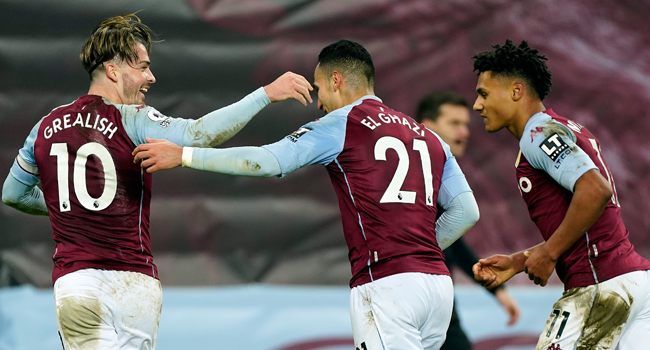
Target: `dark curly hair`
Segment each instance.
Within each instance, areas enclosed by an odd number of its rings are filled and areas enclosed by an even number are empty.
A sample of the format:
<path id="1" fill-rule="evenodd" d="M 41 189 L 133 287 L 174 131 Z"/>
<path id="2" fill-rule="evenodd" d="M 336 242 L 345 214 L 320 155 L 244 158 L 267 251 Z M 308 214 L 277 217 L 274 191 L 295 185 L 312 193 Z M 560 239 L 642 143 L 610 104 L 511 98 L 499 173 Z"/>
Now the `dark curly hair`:
<path id="1" fill-rule="evenodd" d="M 522 78 L 526 84 L 534 90 L 540 100 L 544 100 L 550 91 L 551 85 L 551 74 L 545 62 L 547 59 L 544 55 L 540 55 L 536 49 L 531 48 L 524 39 L 518 47 L 514 45 L 511 40 L 507 39 L 505 45 L 493 45 L 494 51 L 483 52 L 479 53 L 472 57 L 474 60 L 474 71 L 478 71 L 479 76 L 482 72 L 490 71 L 497 76 L 512 78 Z"/>

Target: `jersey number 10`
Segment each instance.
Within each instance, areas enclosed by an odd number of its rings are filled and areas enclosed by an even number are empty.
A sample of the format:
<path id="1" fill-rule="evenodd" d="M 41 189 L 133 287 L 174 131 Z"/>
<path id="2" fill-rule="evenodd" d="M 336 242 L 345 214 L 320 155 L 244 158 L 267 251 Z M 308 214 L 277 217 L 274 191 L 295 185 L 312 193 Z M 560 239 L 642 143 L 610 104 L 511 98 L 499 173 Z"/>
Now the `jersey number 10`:
<path id="1" fill-rule="evenodd" d="M 114 162 L 108 150 L 101 144 L 94 142 L 90 142 L 85 144 L 79 148 L 74 162 L 73 175 L 73 185 L 75 193 L 80 204 L 85 208 L 92 211 L 100 211 L 107 208 L 111 204 L 115 197 L 117 189 L 117 175 Z M 71 210 L 70 202 L 69 177 L 69 157 L 68 148 L 66 143 L 53 143 L 50 152 L 50 156 L 57 156 L 57 176 L 60 212 L 66 212 Z M 89 155 L 93 155 L 98 158 L 102 165 L 104 173 L 104 188 L 100 198 L 93 198 L 88 192 L 86 181 L 86 166 L 87 160 Z"/>
<path id="2" fill-rule="evenodd" d="M 401 188 L 407 176 L 410 162 L 408 152 L 404 143 L 399 139 L 389 136 L 383 136 L 376 142 L 374 150 L 375 160 L 387 161 L 386 155 L 387 149 L 392 149 L 396 151 L 398 156 L 398 164 L 394 175 L 380 201 L 380 203 L 403 203 L 414 204 L 416 199 L 416 193 L 413 191 L 403 191 Z M 413 149 L 419 152 L 423 170 L 426 205 L 431 206 L 435 205 L 432 200 L 434 191 L 430 157 L 426 142 L 420 139 L 413 139 Z"/>

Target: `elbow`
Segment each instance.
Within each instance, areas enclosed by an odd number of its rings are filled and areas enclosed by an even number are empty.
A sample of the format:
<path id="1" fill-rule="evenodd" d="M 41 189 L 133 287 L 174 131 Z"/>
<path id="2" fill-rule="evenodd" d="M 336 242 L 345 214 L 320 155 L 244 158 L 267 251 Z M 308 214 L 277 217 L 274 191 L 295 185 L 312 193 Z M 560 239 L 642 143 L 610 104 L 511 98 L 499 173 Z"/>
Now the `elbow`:
<path id="1" fill-rule="evenodd" d="M 611 199 L 613 195 L 613 191 L 609 183 L 604 183 L 606 184 L 601 185 L 596 192 L 597 197 L 600 201 L 605 206 L 610 199 Z"/>
<path id="2" fill-rule="evenodd" d="M 471 225 L 470 227 L 474 226 L 478 221 L 480 218 L 480 213 L 478 205 L 475 199 L 472 194 L 472 199 L 470 202 L 466 211 L 467 218 L 467 222 Z"/>
<path id="3" fill-rule="evenodd" d="M 6 194 L 7 191 L 4 191 L 3 189 L 2 196 L 2 202 L 6 205 L 13 208 L 17 208 L 19 202 L 15 198 L 11 197 Z"/>

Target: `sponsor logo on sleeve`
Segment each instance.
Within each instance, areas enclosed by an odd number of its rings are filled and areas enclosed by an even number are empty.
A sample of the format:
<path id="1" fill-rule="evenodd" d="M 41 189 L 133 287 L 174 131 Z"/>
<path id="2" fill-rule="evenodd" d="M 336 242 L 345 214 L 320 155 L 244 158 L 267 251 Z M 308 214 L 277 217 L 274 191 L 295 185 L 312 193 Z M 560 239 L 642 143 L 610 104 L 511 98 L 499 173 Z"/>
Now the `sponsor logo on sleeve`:
<path id="1" fill-rule="evenodd" d="M 561 137 L 556 133 L 554 133 L 548 137 L 541 143 L 540 147 L 549 158 L 554 161 L 565 151 L 569 149 L 569 145 L 565 143 Z"/>
<path id="2" fill-rule="evenodd" d="M 291 134 L 286 137 L 291 141 L 291 142 L 296 143 L 300 137 L 301 137 L 308 132 L 313 130 L 312 128 L 308 127 L 301 127 L 301 128 L 297 130 Z"/>
<path id="3" fill-rule="evenodd" d="M 152 108 L 152 109 L 148 111 L 147 116 L 151 121 L 156 122 L 160 122 L 159 127 L 164 128 L 168 127 L 172 120 L 172 118 L 164 115 L 156 110 L 156 109 Z"/>

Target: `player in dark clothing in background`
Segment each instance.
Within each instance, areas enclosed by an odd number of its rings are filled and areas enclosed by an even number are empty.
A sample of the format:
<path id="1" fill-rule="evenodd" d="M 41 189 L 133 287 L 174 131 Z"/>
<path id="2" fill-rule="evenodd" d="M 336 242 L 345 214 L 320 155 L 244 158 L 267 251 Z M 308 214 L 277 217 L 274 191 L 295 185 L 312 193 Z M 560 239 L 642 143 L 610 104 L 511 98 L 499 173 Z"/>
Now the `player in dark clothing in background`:
<path id="1" fill-rule="evenodd" d="M 470 115 L 465 98 L 452 92 L 436 92 L 425 96 L 419 103 L 415 119 L 440 136 L 450 147 L 451 153 L 457 158 L 464 155 L 469 137 L 469 127 Z M 468 276 L 473 277 L 472 267 L 478 260 L 477 256 L 461 237 L 444 251 L 446 265 L 451 272 L 454 265 L 458 266 Z M 473 346 L 462 328 L 460 320 L 456 311 L 456 301 L 454 306 L 446 340 L 440 350 L 471 350 Z M 495 296 L 510 317 L 507 325 L 512 325 L 519 319 L 520 311 L 516 302 L 505 289 L 502 285 L 498 287 L 488 291 Z M 439 209 L 439 215 L 443 212 Z"/>

